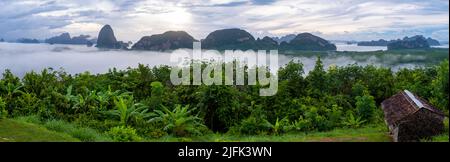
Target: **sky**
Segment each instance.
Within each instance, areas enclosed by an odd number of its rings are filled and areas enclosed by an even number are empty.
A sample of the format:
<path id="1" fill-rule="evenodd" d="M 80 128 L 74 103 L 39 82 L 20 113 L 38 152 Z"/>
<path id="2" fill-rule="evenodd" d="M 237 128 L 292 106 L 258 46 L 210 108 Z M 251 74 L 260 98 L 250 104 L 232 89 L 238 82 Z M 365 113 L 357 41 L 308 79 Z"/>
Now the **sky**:
<path id="1" fill-rule="evenodd" d="M 225 0 L 76 0 L 0 0 L 0 39 L 13 40 L 24 37 L 29 38 L 45 39 L 68 31 L 72 36 L 86 34 L 97 37 L 99 31 L 104 24 L 111 25 L 118 40 L 136 42 L 143 36 L 158 34 L 171 30 L 182 30 L 187 32 L 197 39 L 202 39 L 215 30 L 229 28 L 240 28 L 248 31 L 256 37 L 271 36 L 271 37 L 308 32 L 322 37 L 329 40 L 358 40 L 397 39 L 406 36 L 422 35 L 442 41 L 449 41 L 449 0 L 379 0 L 373 1 L 363 0 Z"/>

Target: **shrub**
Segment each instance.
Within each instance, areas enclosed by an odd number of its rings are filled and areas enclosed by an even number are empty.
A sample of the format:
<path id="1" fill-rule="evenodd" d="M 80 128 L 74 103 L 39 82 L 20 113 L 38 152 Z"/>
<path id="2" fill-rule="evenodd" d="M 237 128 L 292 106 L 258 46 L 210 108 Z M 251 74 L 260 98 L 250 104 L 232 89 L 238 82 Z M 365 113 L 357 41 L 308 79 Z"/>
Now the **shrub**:
<path id="1" fill-rule="evenodd" d="M 105 132 L 109 130 L 110 128 L 115 127 L 121 125 L 120 123 L 121 122 L 116 120 L 105 118 L 107 119 L 96 119 L 91 117 L 87 115 L 81 115 L 72 122 L 76 124 L 77 125 L 79 125 L 87 127 L 92 128 L 101 132 Z"/>
<path id="2" fill-rule="evenodd" d="M 432 83 L 433 90 L 432 91 L 433 97 L 431 102 L 442 110 L 448 114 L 449 109 L 448 108 L 449 88 L 449 62 L 448 60 L 444 60 L 437 68 L 437 74 L 436 79 L 433 80 Z"/>
<path id="3" fill-rule="evenodd" d="M 231 86 L 221 85 L 214 85 L 210 86 L 200 86 L 197 91 L 193 93 L 195 98 L 198 102 L 195 106 L 199 110 L 199 115 L 204 121 L 206 126 L 213 131 L 218 132 L 226 132 L 230 128 L 240 123 L 240 121 L 248 116 L 246 106 L 244 107 L 242 103 L 239 102 L 240 94 L 236 88 Z M 188 101 L 188 103 L 192 103 L 192 101 Z M 192 93 L 188 94 L 192 96 Z"/>
<path id="4" fill-rule="evenodd" d="M 164 136 L 167 135 L 167 131 L 166 133 L 164 130 L 156 128 L 153 129 L 147 133 L 148 136 L 152 138 L 159 138 Z"/>
<path id="5" fill-rule="evenodd" d="M 309 121 L 310 121 L 311 127 L 312 129 L 321 131 L 326 130 L 330 129 L 329 128 L 327 125 L 326 121 L 327 121 L 326 117 L 322 115 L 319 113 L 319 109 L 317 107 L 311 106 L 305 113 L 304 117 Z"/>
<path id="6" fill-rule="evenodd" d="M 322 131 L 331 129 L 340 125 L 342 111 L 342 107 L 340 107 L 336 105 L 332 105 L 332 109 L 328 109 L 322 106 L 318 108 L 319 107 L 312 106 L 300 105 L 300 110 L 304 113 L 299 118 L 292 123 L 291 122 L 290 128 L 291 130 L 302 131 L 313 131 L 317 130 Z"/>
<path id="7" fill-rule="evenodd" d="M 374 97 L 367 94 L 364 94 L 366 95 L 356 97 L 356 105 L 357 115 L 363 119 L 368 121 L 372 120 L 373 115 L 374 111 L 376 108 Z"/>
<path id="8" fill-rule="evenodd" d="M 273 125 L 269 122 L 267 120 L 264 111 L 262 111 L 260 107 L 259 107 L 255 109 L 250 116 L 242 121 L 241 122 L 238 129 L 239 133 L 249 135 L 264 134 L 270 131 L 273 127 Z"/>
<path id="9" fill-rule="evenodd" d="M 291 126 L 289 123 L 288 117 L 287 119 L 286 117 L 280 120 L 278 119 L 280 118 L 277 118 L 275 123 L 272 127 L 272 130 L 275 135 L 280 135 L 278 134 L 284 133 L 290 131 L 292 127 Z"/>
<path id="10" fill-rule="evenodd" d="M 362 126 L 362 124 L 366 122 L 366 121 L 361 119 L 361 117 L 355 117 L 352 112 L 348 113 L 346 120 L 344 120 L 342 124 L 347 127 L 350 128 L 358 128 Z"/>
<path id="11" fill-rule="evenodd" d="M 170 134 L 177 136 L 202 135 L 202 128 L 205 127 L 202 119 L 196 116 L 191 115 L 191 113 L 194 109 L 188 111 L 189 106 L 180 107 L 182 105 L 177 105 L 174 110 L 170 111 L 166 106 L 162 106 L 162 110 L 154 110 L 156 116 L 149 120 L 149 122 L 161 122 L 163 125 L 163 130 Z"/>
<path id="12" fill-rule="evenodd" d="M 125 126 L 131 122 L 138 122 L 150 117 L 150 113 L 147 113 L 148 109 L 146 106 L 140 103 L 135 103 L 133 99 L 133 96 L 125 95 L 124 96 L 120 96 L 115 99 L 114 102 L 116 109 L 114 110 L 106 111 L 105 114 L 112 116 L 119 119 L 120 123 Z"/>
<path id="13" fill-rule="evenodd" d="M 50 120 L 46 122 L 45 121 L 44 125 L 47 129 L 52 130 L 58 132 L 63 132 L 67 133 L 71 132 L 76 128 L 71 124 L 69 124 L 61 120 Z"/>
<path id="14" fill-rule="evenodd" d="M 136 129 L 136 133 L 141 136 L 145 137 L 154 138 L 159 138 L 168 135 L 168 133 L 167 132 L 163 130 L 164 126 L 163 123 L 159 122 L 154 122 L 144 121 L 146 122 L 142 122 L 133 127 L 134 128 Z"/>
<path id="15" fill-rule="evenodd" d="M 3 119 L 7 117 L 8 113 L 8 111 L 6 109 L 6 103 L 0 96 L 0 119 Z"/>
<path id="16" fill-rule="evenodd" d="M 362 83 L 359 79 L 359 81 L 355 83 L 352 87 L 352 91 L 351 93 L 352 97 L 361 96 L 363 96 L 367 91 L 368 93 L 368 90 L 366 86 L 362 84 Z"/>
<path id="17" fill-rule="evenodd" d="M 271 130 L 272 126 L 266 119 L 259 119 L 255 117 L 252 116 L 248 118 L 243 120 L 241 123 L 239 130 L 239 132 L 243 134 L 250 135 L 264 134 Z"/>
<path id="18" fill-rule="evenodd" d="M 148 102 L 149 107 L 152 109 L 159 109 L 161 104 L 162 104 L 162 96 L 164 92 L 164 87 L 161 82 L 152 82 L 151 85 L 151 96 Z"/>
<path id="19" fill-rule="evenodd" d="M 89 128 L 85 128 L 79 127 L 81 128 L 77 128 L 71 131 L 70 134 L 71 136 L 79 139 L 84 142 L 105 141 L 110 141 L 111 139 L 107 137 L 102 135 L 98 132 L 93 129 Z"/>
<path id="20" fill-rule="evenodd" d="M 339 105 L 332 105 L 332 107 L 331 109 L 327 109 L 327 127 L 334 128 L 334 127 L 338 127 L 340 126 L 343 114 L 342 109 L 343 111 L 343 108 L 338 106 Z"/>
<path id="21" fill-rule="evenodd" d="M 308 131 L 313 130 L 313 127 L 311 121 L 307 119 L 305 119 L 301 116 L 300 118 L 292 123 L 292 129 L 298 131 Z"/>
<path id="22" fill-rule="evenodd" d="M 112 137 L 113 141 L 120 142 L 129 142 L 140 141 L 143 139 L 139 136 L 138 136 L 135 129 L 131 127 L 119 126 L 118 126 L 110 129 L 106 134 L 107 134 Z"/>
<path id="23" fill-rule="evenodd" d="M 13 114 L 16 116 L 30 115 L 40 113 L 39 110 L 39 106 L 40 102 L 41 102 L 39 98 L 37 98 L 36 94 L 32 93 L 22 93 L 21 95 L 15 98 L 14 103 L 15 107 L 12 114 Z"/>
<path id="24" fill-rule="evenodd" d="M 72 137 L 80 139 L 80 140 L 85 142 L 98 141 L 110 141 L 110 139 L 109 139 L 93 129 L 89 128 L 80 127 L 70 123 L 60 120 L 52 120 L 45 122 L 44 125 L 47 129 L 52 130 L 57 132 L 61 132 L 66 133 L 72 136 Z"/>

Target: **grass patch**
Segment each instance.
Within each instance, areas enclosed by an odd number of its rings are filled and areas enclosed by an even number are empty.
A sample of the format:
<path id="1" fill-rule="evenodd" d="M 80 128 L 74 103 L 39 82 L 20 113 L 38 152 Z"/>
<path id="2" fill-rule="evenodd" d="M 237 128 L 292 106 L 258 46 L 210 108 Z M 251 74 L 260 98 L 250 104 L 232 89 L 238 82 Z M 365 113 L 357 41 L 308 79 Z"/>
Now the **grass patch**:
<path id="1" fill-rule="evenodd" d="M 323 132 L 317 132 L 303 133 L 305 132 L 283 134 L 278 136 L 274 135 L 264 135 L 242 136 L 222 134 L 211 134 L 203 136 L 197 137 L 190 137 L 178 138 L 171 136 L 165 136 L 161 138 L 157 139 L 147 139 L 148 141 L 161 142 L 390 142 L 391 140 L 388 134 L 388 129 L 382 126 L 367 126 L 367 127 L 355 129 L 347 129 L 343 128 L 337 129 L 331 131 Z"/>
<path id="2" fill-rule="evenodd" d="M 40 117 L 36 115 L 32 115 L 30 116 L 23 116 L 15 118 L 14 120 L 21 122 L 28 123 L 32 123 L 46 128 L 49 130 L 66 134 L 70 135 L 71 137 L 79 139 L 80 141 L 87 142 L 102 142 L 111 141 L 110 137 L 98 132 L 94 129 L 85 127 L 78 126 L 77 124 L 71 123 L 61 120 L 55 120 L 41 121 Z"/>
<path id="3" fill-rule="evenodd" d="M 16 121 L 12 119 L 0 119 L 0 142 L 52 142 L 56 141 L 61 142 L 75 142 L 80 141 L 65 133 L 51 131 L 41 126 L 34 124 L 20 121 Z"/>
<path id="4" fill-rule="evenodd" d="M 18 121 L 27 123 L 31 123 L 41 125 L 42 123 L 40 117 L 37 115 L 31 115 L 29 116 L 22 116 L 14 118 L 15 121 Z"/>
<path id="5" fill-rule="evenodd" d="M 93 129 L 89 128 L 80 127 L 74 124 L 70 123 L 60 120 L 49 120 L 43 124 L 47 129 L 52 130 L 58 132 L 63 132 L 68 134 L 75 138 L 79 139 L 84 142 L 99 142 L 112 141 L 109 137 L 102 134 Z"/>
<path id="6" fill-rule="evenodd" d="M 436 136 L 434 136 L 431 140 L 431 142 L 449 142 L 449 134 L 447 133 L 448 134 L 443 134 Z"/>

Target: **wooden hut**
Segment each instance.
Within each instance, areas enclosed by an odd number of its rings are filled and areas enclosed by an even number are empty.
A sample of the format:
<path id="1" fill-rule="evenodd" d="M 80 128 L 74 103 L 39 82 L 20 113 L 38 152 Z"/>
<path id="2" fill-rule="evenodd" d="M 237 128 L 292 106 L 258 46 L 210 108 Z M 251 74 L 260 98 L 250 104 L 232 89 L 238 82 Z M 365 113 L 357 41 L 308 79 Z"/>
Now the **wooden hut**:
<path id="1" fill-rule="evenodd" d="M 389 128 L 390 133 L 394 141 L 396 142 L 417 141 L 421 139 L 442 133 L 444 130 L 444 123 L 443 125 L 444 114 L 439 110 L 430 105 L 428 102 L 416 95 L 407 90 L 404 90 L 389 98 L 385 100 L 381 103 L 382 108 L 384 112 L 385 121 Z"/>

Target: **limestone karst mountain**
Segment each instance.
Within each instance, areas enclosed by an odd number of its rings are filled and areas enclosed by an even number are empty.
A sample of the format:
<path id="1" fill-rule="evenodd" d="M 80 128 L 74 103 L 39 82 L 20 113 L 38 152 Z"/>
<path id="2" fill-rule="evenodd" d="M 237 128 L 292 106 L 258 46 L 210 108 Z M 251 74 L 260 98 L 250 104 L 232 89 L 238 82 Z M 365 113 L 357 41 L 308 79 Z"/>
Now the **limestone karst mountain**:
<path id="1" fill-rule="evenodd" d="M 196 41 L 192 36 L 187 33 L 183 31 L 169 31 L 162 34 L 158 34 L 150 36 L 145 36 L 141 38 L 138 42 L 133 45 L 132 49 L 135 50 L 145 50 L 160 51 L 173 50 L 183 48 L 188 48 L 192 49 L 193 45 L 193 42 Z"/>

